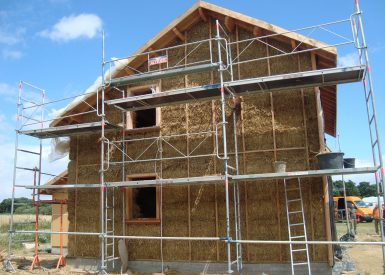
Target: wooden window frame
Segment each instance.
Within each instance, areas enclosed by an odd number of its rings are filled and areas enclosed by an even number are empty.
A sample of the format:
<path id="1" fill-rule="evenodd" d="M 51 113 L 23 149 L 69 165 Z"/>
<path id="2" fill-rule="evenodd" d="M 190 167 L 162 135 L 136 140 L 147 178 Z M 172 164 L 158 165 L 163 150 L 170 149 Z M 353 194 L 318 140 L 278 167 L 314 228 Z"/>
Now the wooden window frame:
<path id="1" fill-rule="evenodd" d="M 125 193 L 125 220 L 126 224 L 160 224 L 160 190 L 159 186 L 155 186 L 156 190 L 156 218 L 135 218 L 135 220 L 132 216 L 133 205 L 132 192 L 134 188 L 126 188 Z M 139 178 L 142 179 L 147 179 L 145 178 L 151 179 L 155 178 L 156 180 L 156 174 L 152 173 L 148 173 L 150 174 L 137 174 L 127 175 L 126 180 L 130 181 L 135 180 Z M 135 187 L 138 188 L 142 188 L 140 187 Z"/>
<path id="2" fill-rule="evenodd" d="M 137 128 L 134 127 L 133 117 L 132 113 L 136 111 L 127 111 L 126 114 L 126 133 L 130 134 L 131 133 L 133 134 L 145 132 L 153 132 L 160 131 L 161 115 L 161 111 L 160 107 L 156 107 L 155 110 L 156 121 L 154 126 L 147 127 Z M 152 85 L 147 85 L 132 87 L 128 87 L 127 90 L 127 97 L 134 96 L 142 93 L 151 89 L 155 90 L 155 94 L 160 92 L 159 87 L 159 85 L 155 84 L 150 84 Z"/>

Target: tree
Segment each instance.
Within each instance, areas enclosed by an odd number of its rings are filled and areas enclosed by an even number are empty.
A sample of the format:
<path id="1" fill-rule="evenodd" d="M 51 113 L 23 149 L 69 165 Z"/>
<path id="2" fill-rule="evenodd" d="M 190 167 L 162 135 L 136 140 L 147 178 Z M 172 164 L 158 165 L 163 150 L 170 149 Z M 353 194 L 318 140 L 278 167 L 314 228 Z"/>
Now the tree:
<path id="1" fill-rule="evenodd" d="M 17 214 L 34 214 L 35 212 L 35 206 L 32 205 L 32 200 L 24 197 L 20 197 L 22 198 L 15 198 L 14 203 L 14 213 Z M 9 199 L 4 199 L 0 204 L 0 213 L 6 213 L 10 214 L 11 210 L 12 199 L 8 198 Z M 42 203 L 39 207 L 39 213 L 43 215 L 48 215 L 52 214 L 51 205 L 44 203 Z"/>
<path id="2" fill-rule="evenodd" d="M 368 182 L 360 182 L 358 186 L 358 189 L 362 197 L 366 197 L 377 196 L 377 189 L 375 184 L 372 184 L 372 185 Z"/>
<path id="3" fill-rule="evenodd" d="M 346 195 L 349 196 L 359 196 L 361 195 L 360 192 L 355 183 L 350 180 L 345 182 Z M 343 196 L 343 182 L 340 180 L 333 182 L 333 195 L 336 196 Z"/>

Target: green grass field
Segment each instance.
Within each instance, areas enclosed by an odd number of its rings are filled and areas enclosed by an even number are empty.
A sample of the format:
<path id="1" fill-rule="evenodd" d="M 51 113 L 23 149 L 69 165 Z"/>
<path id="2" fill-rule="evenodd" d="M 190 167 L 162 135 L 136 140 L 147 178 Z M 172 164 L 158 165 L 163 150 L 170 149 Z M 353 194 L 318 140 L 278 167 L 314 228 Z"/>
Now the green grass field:
<path id="1" fill-rule="evenodd" d="M 14 215 L 14 230 L 35 230 L 35 215 Z M 0 251 L 7 249 L 8 245 L 9 216 L 10 215 L 0 215 Z M 13 238 L 13 249 L 18 250 L 22 249 L 22 242 L 34 242 L 35 238 L 35 234 L 15 234 Z M 43 215 L 39 217 L 39 230 L 50 230 L 51 226 L 51 216 L 43 216 Z M 39 235 L 39 243 L 50 243 L 50 235 L 43 234 L 45 235 Z"/>

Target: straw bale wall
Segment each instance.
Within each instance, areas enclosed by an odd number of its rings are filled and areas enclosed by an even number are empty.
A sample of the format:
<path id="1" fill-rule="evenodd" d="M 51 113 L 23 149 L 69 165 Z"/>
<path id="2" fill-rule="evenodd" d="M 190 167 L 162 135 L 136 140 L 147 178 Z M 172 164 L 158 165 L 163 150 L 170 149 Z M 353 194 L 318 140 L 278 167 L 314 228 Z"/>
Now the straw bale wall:
<path id="1" fill-rule="evenodd" d="M 242 174 L 274 172 L 272 164 L 276 159 L 286 161 L 289 171 L 313 169 L 318 165 L 314 155 L 319 151 L 319 142 L 315 92 L 312 88 L 244 96 L 241 100 L 237 113 L 236 123 L 239 153 L 239 166 Z M 163 233 L 159 224 L 126 224 L 126 235 L 180 236 L 226 236 L 224 183 L 218 184 L 174 187 L 161 188 Z M 214 131 L 214 125 L 221 121 L 221 112 L 219 100 L 162 107 L 160 132 L 136 133 L 129 136 L 130 140 L 172 135 L 182 135 L 166 139 L 173 147 L 163 142 L 161 151 L 158 144 L 151 139 L 127 142 L 126 153 L 135 159 L 147 148 L 140 159 L 168 158 L 182 156 L 179 154 L 206 155 L 215 153 L 215 138 L 213 134 L 191 134 L 204 131 Z M 283 182 L 279 180 L 240 183 L 242 239 L 288 240 Z M 170 241 L 128 240 L 127 244 L 130 260 L 160 260 L 162 246 L 164 261 L 226 261 L 226 243 L 195 241 Z M 223 174 L 223 162 L 212 155 L 181 159 L 130 163 L 125 166 L 125 175 L 146 174 L 156 174 L 163 178 L 173 178 Z M 99 183 L 100 140 L 99 134 L 71 138 L 70 162 L 68 167 L 70 183 Z M 99 228 L 99 190 L 78 189 L 70 191 L 68 204 L 70 231 L 84 231 L 97 232 Z M 274 58 L 270 60 L 257 61 L 233 66 L 234 79 L 240 79 L 293 72 L 311 69 L 310 54 L 303 54 L 299 56 Z M 322 178 L 302 179 L 302 187 L 309 240 L 326 240 L 325 215 L 323 205 Z M 244 245 L 244 260 L 251 263 L 286 262 L 290 260 L 288 247 L 284 245 Z M 147 84 L 156 85 L 163 91 L 218 82 L 218 72 L 205 72 L 163 79 L 155 82 L 139 83 L 134 86 Z M 99 241 L 97 237 L 69 236 L 69 256 L 97 257 L 99 253 Z M 232 46 L 232 55 L 240 61 L 277 54 L 276 50 L 260 42 L 254 42 L 245 50 L 247 43 Z M 208 23 L 200 22 L 184 33 L 188 42 L 214 37 L 214 20 Z M 229 164 L 235 168 L 233 132 L 234 128 L 231 108 L 226 109 Z M 123 234 L 122 215 L 124 190 L 115 189 L 116 234 Z M 325 246 L 311 246 L 311 260 L 318 262 L 327 262 L 327 251 Z M 189 46 L 172 50 L 169 54 L 169 64 L 176 64 L 191 50 Z M 120 181 L 122 177 L 122 166 L 111 166 L 105 176 L 107 181 Z M 193 51 L 184 62 L 193 62 L 208 57 L 208 49 L 203 46 L 201 50 Z M 251 38 L 252 34 L 237 26 L 231 36 L 233 41 Z M 107 116 L 111 122 L 120 123 L 121 115 L 114 110 L 107 109 Z M 122 159 L 122 153 L 111 147 L 109 151 L 111 160 L 118 161 Z M 230 183 L 230 217 L 233 235 L 234 215 L 232 206 L 233 190 Z M 271 40 L 266 41 L 281 49 L 291 50 L 291 45 Z M 122 139 L 121 132 L 107 134 L 110 140 Z M 219 128 L 219 153 L 223 153 L 222 132 Z M 171 45 L 182 44 L 176 39 Z"/>

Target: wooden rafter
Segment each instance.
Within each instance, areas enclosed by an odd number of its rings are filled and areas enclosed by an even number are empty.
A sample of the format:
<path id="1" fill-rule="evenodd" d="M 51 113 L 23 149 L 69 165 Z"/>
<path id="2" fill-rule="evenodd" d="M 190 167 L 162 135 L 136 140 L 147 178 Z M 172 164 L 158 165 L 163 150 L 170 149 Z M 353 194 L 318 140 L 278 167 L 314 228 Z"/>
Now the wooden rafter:
<path id="1" fill-rule="evenodd" d="M 227 30 L 231 33 L 233 32 L 235 28 L 235 24 L 234 21 L 231 17 L 227 16 L 225 18 L 225 26 Z"/>
<path id="2" fill-rule="evenodd" d="M 175 26 L 173 29 L 174 34 L 183 42 L 187 41 L 186 40 L 186 39 L 185 35 L 180 32 Z"/>
<path id="3" fill-rule="evenodd" d="M 202 8 L 199 8 L 198 11 L 199 15 L 203 22 L 207 22 L 208 20 L 208 19 L 204 12 Z"/>
<path id="4" fill-rule="evenodd" d="M 256 37 L 262 36 L 264 35 L 263 30 L 263 29 L 256 26 L 254 26 L 253 31 L 253 35 Z"/>

